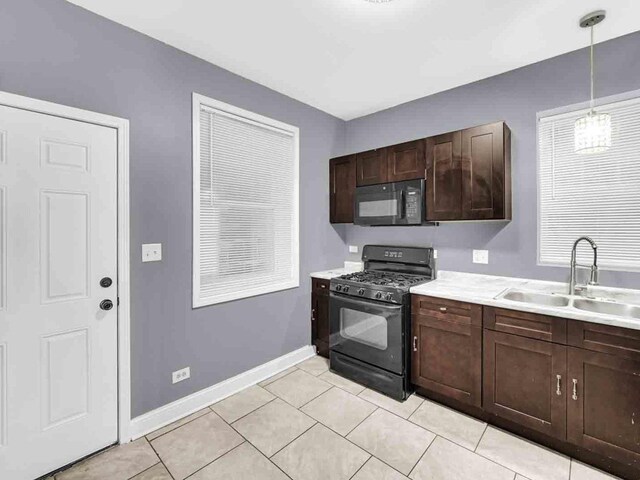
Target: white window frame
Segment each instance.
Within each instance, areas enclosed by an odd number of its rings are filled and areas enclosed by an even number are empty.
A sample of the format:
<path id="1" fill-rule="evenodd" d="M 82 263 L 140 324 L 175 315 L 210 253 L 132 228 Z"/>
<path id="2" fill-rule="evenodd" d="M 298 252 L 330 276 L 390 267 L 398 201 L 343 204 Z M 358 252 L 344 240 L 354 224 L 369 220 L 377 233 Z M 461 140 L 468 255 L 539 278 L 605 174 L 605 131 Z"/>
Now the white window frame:
<path id="1" fill-rule="evenodd" d="M 537 230 L 536 234 L 537 242 L 536 262 L 537 266 L 566 268 L 570 266 L 570 260 L 567 260 L 566 264 L 561 264 L 553 262 L 545 262 L 541 261 L 541 202 L 540 155 L 540 148 L 539 127 L 541 119 L 552 116 L 559 116 L 565 114 L 573 114 L 582 111 L 586 114 L 590 110 L 591 106 L 590 101 L 585 101 L 579 103 L 537 112 L 536 117 L 536 182 Z M 636 101 L 640 100 L 640 89 L 609 96 L 595 99 L 593 104 L 596 108 L 600 106 L 630 101 Z M 617 266 L 603 265 L 598 264 L 601 270 L 628 272 L 640 272 L 640 267 L 628 267 L 622 268 Z M 570 257 L 571 252 L 569 250 L 566 255 Z"/>
<path id="2" fill-rule="evenodd" d="M 192 151 L 193 185 L 193 265 L 192 270 L 193 308 L 201 307 L 299 287 L 299 157 L 299 128 L 270 118 L 205 96 L 194 92 L 192 104 L 192 134 L 193 140 Z M 200 234 L 200 112 L 202 106 L 239 117 L 290 133 L 294 140 L 294 180 L 295 184 L 293 190 L 294 199 L 293 204 L 292 247 L 292 265 L 293 275 L 290 281 L 267 285 L 223 295 L 218 295 L 214 298 L 200 296 L 200 246 L 199 242 Z"/>

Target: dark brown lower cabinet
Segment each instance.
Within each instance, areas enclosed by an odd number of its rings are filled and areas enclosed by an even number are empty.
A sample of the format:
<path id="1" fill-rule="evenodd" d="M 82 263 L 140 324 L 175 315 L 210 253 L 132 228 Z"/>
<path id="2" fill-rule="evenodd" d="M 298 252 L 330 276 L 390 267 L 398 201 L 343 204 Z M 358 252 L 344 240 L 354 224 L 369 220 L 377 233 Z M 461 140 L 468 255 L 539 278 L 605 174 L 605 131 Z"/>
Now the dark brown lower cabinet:
<path id="1" fill-rule="evenodd" d="M 312 278 L 312 300 L 311 323 L 312 344 L 315 346 L 318 354 L 328 358 L 329 354 L 329 337 L 330 333 L 329 316 L 329 280 Z"/>
<path id="2" fill-rule="evenodd" d="M 567 347 L 547 342 L 494 331 L 484 330 L 484 382 L 483 407 L 487 411 L 532 429 L 563 440 L 566 435 L 566 379 Z"/>
<path id="3" fill-rule="evenodd" d="M 411 373 L 412 383 L 470 405 L 481 407 L 482 349 L 482 327 L 472 326 L 470 317 L 447 315 L 445 319 L 426 315 L 412 315 L 412 354 Z"/>
<path id="4" fill-rule="evenodd" d="M 567 416 L 567 438 L 569 442 L 607 457 L 616 459 L 636 468 L 640 468 L 640 361 L 572 347 L 568 347 L 568 367 Z"/>

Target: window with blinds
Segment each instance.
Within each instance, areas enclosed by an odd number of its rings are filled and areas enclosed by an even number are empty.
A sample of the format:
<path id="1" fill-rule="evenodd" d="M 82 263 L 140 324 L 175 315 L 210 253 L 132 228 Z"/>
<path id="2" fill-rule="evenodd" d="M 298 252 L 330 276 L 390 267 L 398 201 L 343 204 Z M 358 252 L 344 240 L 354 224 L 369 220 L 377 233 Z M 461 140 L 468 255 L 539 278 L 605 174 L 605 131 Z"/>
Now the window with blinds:
<path id="1" fill-rule="evenodd" d="M 299 130 L 295 127 L 198 95 L 194 95 L 193 129 L 194 145 L 194 223 L 193 307 L 199 307 L 299 286 L 298 196 Z"/>
<path id="2" fill-rule="evenodd" d="M 611 114 L 612 136 L 612 147 L 603 153 L 585 155 L 574 153 L 574 122 L 588 111 L 582 110 L 548 116 L 540 116 L 538 123 L 538 204 L 539 264 L 568 266 L 573 243 L 579 236 L 586 235 L 592 237 L 598 245 L 598 264 L 611 270 L 640 271 L 640 97 L 628 100 L 599 105 L 597 111 Z M 578 262 L 591 264 L 591 250 L 583 245 L 578 252 Z"/>

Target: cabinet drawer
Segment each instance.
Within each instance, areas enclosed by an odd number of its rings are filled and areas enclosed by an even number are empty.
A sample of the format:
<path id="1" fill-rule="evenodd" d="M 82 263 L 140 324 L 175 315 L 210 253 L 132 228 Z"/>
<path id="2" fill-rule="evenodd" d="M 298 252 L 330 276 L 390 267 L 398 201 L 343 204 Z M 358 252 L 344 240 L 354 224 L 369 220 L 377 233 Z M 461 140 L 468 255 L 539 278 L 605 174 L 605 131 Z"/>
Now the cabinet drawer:
<path id="1" fill-rule="evenodd" d="M 312 281 L 312 289 L 313 293 L 321 294 L 326 293 L 327 295 L 329 291 L 330 281 L 325 279 L 313 278 Z"/>
<path id="2" fill-rule="evenodd" d="M 484 316 L 483 321 L 485 328 L 501 332 L 509 333 L 520 336 L 562 344 L 566 344 L 567 340 L 567 323 L 566 319 L 505 309 L 490 307 L 484 307 Z"/>
<path id="3" fill-rule="evenodd" d="M 640 330 L 635 330 L 593 323 L 570 320 L 568 322 L 568 344 L 572 346 L 594 351 L 616 355 L 618 356 L 640 361 Z"/>
<path id="4" fill-rule="evenodd" d="M 482 306 L 474 304 L 420 295 L 412 295 L 412 314 L 429 316 L 451 322 L 482 327 Z"/>

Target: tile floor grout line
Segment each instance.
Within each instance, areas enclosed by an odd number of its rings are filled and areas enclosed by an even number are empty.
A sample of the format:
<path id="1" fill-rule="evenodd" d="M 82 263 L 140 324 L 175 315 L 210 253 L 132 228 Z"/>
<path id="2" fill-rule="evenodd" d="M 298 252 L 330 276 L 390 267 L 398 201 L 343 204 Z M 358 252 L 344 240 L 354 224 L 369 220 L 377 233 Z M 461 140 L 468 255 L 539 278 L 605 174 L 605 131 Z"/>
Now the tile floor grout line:
<path id="1" fill-rule="evenodd" d="M 361 425 L 369 418 L 378 410 L 381 408 L 374 405 L 376 408 L 361 421 L 353 428 L 348 432 L 344 435 L 340 435 L 343 436 L 345 438 Z"/>
<path id="2" fill-rule="evenodd" d="M 259 382 L 253 385 L 257 385 L 275 395 L 275 394 L 266 388 L 267 387 L 278 381 L 283 379 L 294 373 L 296 372 L 294 371 L 300 370 L 305 371 L 294 366 L 295 370 L 286 374 L 281 377 L 276 379 L 269 383 L 263 386 L 259 385 Z M 266 378 L 263 382 L 267 380 L 270 380 Z M 278 375 L 277 373 L 274 377 Z M 279 372 L 281 373 L 285 372 L 283 371 L 284 372 Z M 250 387 L 245 387 L 248 388 Z M 236 392 L 239 393 L 241 392 Z M 228 398 L 230 397 L 225 397 Z"/>
<path id="3" fill-rule="evenodd" d="M 202 470 L 212 464 L 216 461 L 222 458 L 233 451 L 238 448 L 245 443 L 247 443 L 247 441 L 245 440 L 228 451 L 209 462 L 205 465 L 200 468 L 199 468 L 190 474 L 185 477 L 184 480 L 186 480 Z"/>
<path id="4" fill-rule="evenodd" d="M 283 450 L 295 441 L 314 427 L 320 423 L 312 417 L 306 415 L 310 418 L 315 422 L 308 428 L 294 438 L 285 445 L 268 457 L 266 457 L 270 459 L 272 458 Z M 300 412 L 303 413 L 304 415 L 304 412 Z"/>
<path id="5" fill-rule="evenodd" d="M 422 453 L 409 471 L 409 473 L 405 476 L 409 477 L 418 464 L 422 459 L 429 449 L 435 442 L 439 435 L 438 435 L 433 432 L 431 432 L 434 436 L 432 440 L 431 440 L 429 444 Z"/>
<path id="6" fill-rule="evenodd" d="M 358 468 L 354 474 L 350 476 L 348 480 L 352 480 L 358 473 L 373 457 L 373 455 L 368 452 L 367 453 L 369 454 L 369 458 Z"/>
<path id="7" fill-rule="evenodd" d="M 150 441 L 144 437 L 147 442 L 158 458 L 160 463 L 162 463 L 162 464 L 172 480 L 175 480 L 175 478 L 167 466 L 164 462 L 164 461 Z"/>
<path id="8" fill-rule="evenodd" d="M 159 457 L 157 458 L 159 458 L 158 462 L 151 466 L 139 472 L 128 478 L 128 480 L 132 480 L 133 479 L 137 476 L 142 474 L 150 470 L 160 464 L 164 465 Z"/>
<path id="9" fill-rule="evenodd" d="M 178 419 L 163 427 L 161 427 L 139 438 L 144 438 L 150 443 L 184 426 L 185 426 L 202 417 L 209 414 L 212 411 L 209 405 L 198 410 L 197 411 Z M 157 431 L 167 427 L 173 423 L 178 422 L 205 409 L 211 410 L 210 412 L 206 412 L 201 415 L 186 422 L 153 438 L 154 439 L 149 439 L 148 436 Z"/>
<path id="10" fill-rule="evenodd" d="M 230 422 L 225 419 L 220 415 L 216 412 L 214 411 L 224 422 L 230 426 L 232 425 L 230 424 L 237 422 L 267 405 L 271 403 L 275 400 L 280 398 L 272 394 L 274 398 L 271 399 L 265 403 L 259 406 L 247 413 Z"/>
<path id="11" fill-rule="evenodd" d="M 475 453 L 477 453 L 477 449 L 478 449 L 488 429 L 490 423 L 486 422 L 485 427 L 475 447 L 473 451 Z"/>

